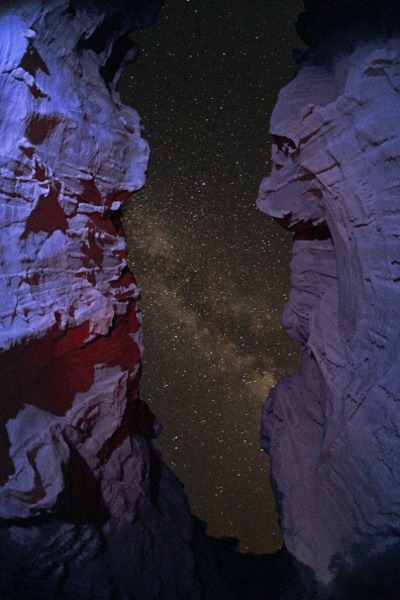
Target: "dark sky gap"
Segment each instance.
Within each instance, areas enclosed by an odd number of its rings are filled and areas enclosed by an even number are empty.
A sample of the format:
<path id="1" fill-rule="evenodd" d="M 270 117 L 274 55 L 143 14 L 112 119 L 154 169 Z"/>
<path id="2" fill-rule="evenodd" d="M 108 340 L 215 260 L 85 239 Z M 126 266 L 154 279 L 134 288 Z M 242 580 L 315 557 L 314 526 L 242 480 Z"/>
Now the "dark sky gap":
<path id="1" fill-rule="evenodd" d="M 133 36 L 142 51 L 138 61 L 127 70 L 118 87 L 124 101 L 139 111 L 152 154 L 147 185 L 124 205 L 124 227 L 129 249 L 129 261 L 142 290 L 146 349 L 141 393 L 165 427 L 158 443 L 166 460 L 183 481 L 194 513 L 208 522 L 210 534 L 219 537 L 239 537 L 242 551 L 273 552 L 281 543 L 268 481 L 267 460 L 259 448 L 259 412 L 269 388 L 282 375 L 296 370 L 298 353 L 281 329 L 280 318 L 288 294 L 291 236 L 254 208 L 260 181 L 269 171 L 270 141 L 267 124 L 279 90 L 293 75 L 292 49 L 301 44 L 294 31 L 294 22 L 303 5 L 299 0 L 282 3 L 266 0 L 239 3 L 183 0 L 167 1 L 156 25 Z"/>

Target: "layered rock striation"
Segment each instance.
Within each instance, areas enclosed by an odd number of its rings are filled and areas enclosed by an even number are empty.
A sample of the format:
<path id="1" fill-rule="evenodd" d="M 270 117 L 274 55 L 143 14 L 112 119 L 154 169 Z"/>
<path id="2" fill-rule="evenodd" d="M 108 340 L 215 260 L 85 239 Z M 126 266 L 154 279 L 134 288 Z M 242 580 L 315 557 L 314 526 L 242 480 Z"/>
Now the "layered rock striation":
<path id="1" fill-rule="evenodd" d="M 160 0 L 115 1 L 111 2 L 50 0 L 34 1 L 3 2 L 0 11 L 0 112 L 1 116 L 0 183 L 1 270 L 0 287 L 0 592 L 7 598 L 107 599 L 112 598 L 158 599 L 199 598 L 200 590 L 191 550 L 192 520 L 181 484 L 167 468 L 150 441 L 160 427 L 138 395 L 142 341 L 138 287 L 125 262 L 126 249 L 118 211 L 124 199 L 144 184 L 149 152 L 136 111 L 122 104 L 115 87 L 123 67 L 136 56 L 136 48 L 127 34 L 154 21 L 161 4 Z"/>
<path id="2" fill-rule="evenodd" d="M 311 48 L 301 58 L 300 67 L 294 79 L 281 91 L 271 119 L 270 131 L 274 137 L 272 174 L 262 182 L 257 206 L 294 232 L 290 297 L 283 316 L 283 325 L 290 337 L 301 344 L 301 367 L 297 373 L 280 381 L 271 391 L 264 407 L 262 421 L 262 445 L 271 457 L 272 479 L 286 547 L 316 582 L 321 597 L 347 598 L 353 586 L 369 589 L 386 598 L 399 586 L 400 532 L 400 373 L 398 361 L 400 342 L 400 128 L 400 65 L 399 4 L 395 2 L 308 2 L 297 28 Z"/>

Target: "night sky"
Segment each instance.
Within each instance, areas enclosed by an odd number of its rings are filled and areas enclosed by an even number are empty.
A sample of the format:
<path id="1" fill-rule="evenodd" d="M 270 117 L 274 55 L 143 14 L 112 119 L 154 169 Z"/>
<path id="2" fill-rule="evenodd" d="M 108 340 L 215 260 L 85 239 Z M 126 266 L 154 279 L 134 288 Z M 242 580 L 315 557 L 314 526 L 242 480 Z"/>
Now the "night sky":
<path id="1" fill-rule="evenodd" d="M 303 5 L 299 0 L 218 0 L 167 0 L 156 25 L 133 35 L 142 52 L 137 62 L 127 69 L 119 87 L 123 100 L 139 112 L 152 153 L 147 185 L 124 205 L 124 225 L 129 251 L 129 263 L 141 287 L 146 351 L 141 393 L 165 428 L 157 443 L 164 457 L 183 482 L 195 515 L 208 522 L 208 533 L 217 537 L 237 537 L 243 551 L 274 552 L 281 543 L 268 476 L 268 459 L 259 448 L 260 409 L 269 389 L 279 377 L 296 370 L 298 351 L 281 329 L 280 318 L 288 295 L 291 236 L 254 207 L 259 185 L 269 170 L 270 138 L 268 131 L 269 118 L 279 90 L 294 75 L 291 50 L 302 45 L 294 32 L 294 22 Z"/>

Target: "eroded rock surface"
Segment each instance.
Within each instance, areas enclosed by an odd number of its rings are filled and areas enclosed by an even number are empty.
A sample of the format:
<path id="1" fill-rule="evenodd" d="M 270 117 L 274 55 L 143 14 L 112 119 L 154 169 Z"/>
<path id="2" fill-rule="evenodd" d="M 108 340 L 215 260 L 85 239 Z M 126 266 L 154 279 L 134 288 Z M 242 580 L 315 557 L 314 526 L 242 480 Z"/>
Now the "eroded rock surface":
<path id="1" fill-rule="evenodd" d="M 39 2 L 3 2 L 0 12 L 0 110 L 1 114 L 0 185 L 1 260 L 0 297 L 0 564 L 0 588 L 7 598 L 66 598 L 99 600 L 109 598 L 161 599 L 198 598 L 200 593 L 191 550 L 192 520 L 181 484 L 167 468 L 150 442 L 159 426 L 137 395 L 142 346 L 138 287 L 125 262 L 126 247 L 117 211 L 124 199 L 144 184 L 149 152 L 141 134 L 138 113 L 122 104 L 115 87 L 124 65 L 135 57 L 136 49 L 126 34 L 153 21 L 160 7 L 160 0 L 123 2 L 43 0 Z"/>
<path id="2" fill-rule="evenodd" d="M 262 444 L 271 457 L 273 483 L 286 546 L 299 562 L 309 568 L 317 580 L 319 589 L 338 598 L 346 598 L 348 580 L 380 590 L 383 598 L 399 585 L 398 567 L 400 555 L 400 373 L 398 360 L 400 340 L 400 126 L 400 38 L 398 34 L 398 3 L 327 3 L 306 2 L 309 12 L 302 16 L 299 29 L 312 47 L 295 77 L 281 92 L 271 119 L 271 132 L 275 138 L 272 175 L 261 183 L 258 207 L 295 232 L 291 270 L 291 294 L 282 320 L 287 333 L 301 345 L 301 368 L 296 374 L 279 382 L 266 400 L 262 421 Z M 347 19 L 346 7 L 357 5 L 357 10 Z M 333 10 L 331 23 L 328 15 L 335 4 L 342 12 Z"/>

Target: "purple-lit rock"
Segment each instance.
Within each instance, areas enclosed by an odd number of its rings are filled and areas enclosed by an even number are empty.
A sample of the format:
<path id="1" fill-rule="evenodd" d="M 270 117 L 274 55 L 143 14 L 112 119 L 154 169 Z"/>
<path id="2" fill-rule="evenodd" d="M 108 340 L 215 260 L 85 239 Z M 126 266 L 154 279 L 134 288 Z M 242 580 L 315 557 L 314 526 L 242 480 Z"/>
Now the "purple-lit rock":
<path id="1" fill-rule="evenodd" d="M 378 39 L 362 35 L 350 49 L 330 54 L 327 45 L 302 65 L 295 78 L 281 91 L 271 119 L 270 131 L 275 138 L 272 174 L 262 182 L 257 206 L 295 232 L 291 270 L 291 293 L 282 321 L 290 337 L 301 344 L 301 366 L 298 372 L 278 383 L 265 402 L 262 420 L 262 445 L 271 457 L 272 480 L 286 546 L 299 563 L 310 568 L 321 588 L 336 589 L 342 580 L 353 579 L 367 585 L 398 586 L 400 548 L 400 371 L 399 366 L 400 316 L 400 38 Z"/>
<path id="2" fill-rule="evenodd" d="M 1 399 L 0 404 L 0 588 L 7 598 L 98 600 L 112 598 L 159 599 L 198 598 L 200 593 L 191 550 L 192 520 L 181 484 L 165 465 L 150 441 L 158 427 L 152 414 L 137 396 L 142 347 L 138 288 L 125 260 L 126 248 L 117 210 L 125 198 L 144 184 L 149 152 L 141 134 L 138 113 L 122 104 L 115 88 L 123 66 L 136 55 L 127 33 L 154 21 L 161 1 L 112 2 L 44 0 L 37 2 L 3 2 L 0 12 L 1 215 L 0 342 Z"/>

